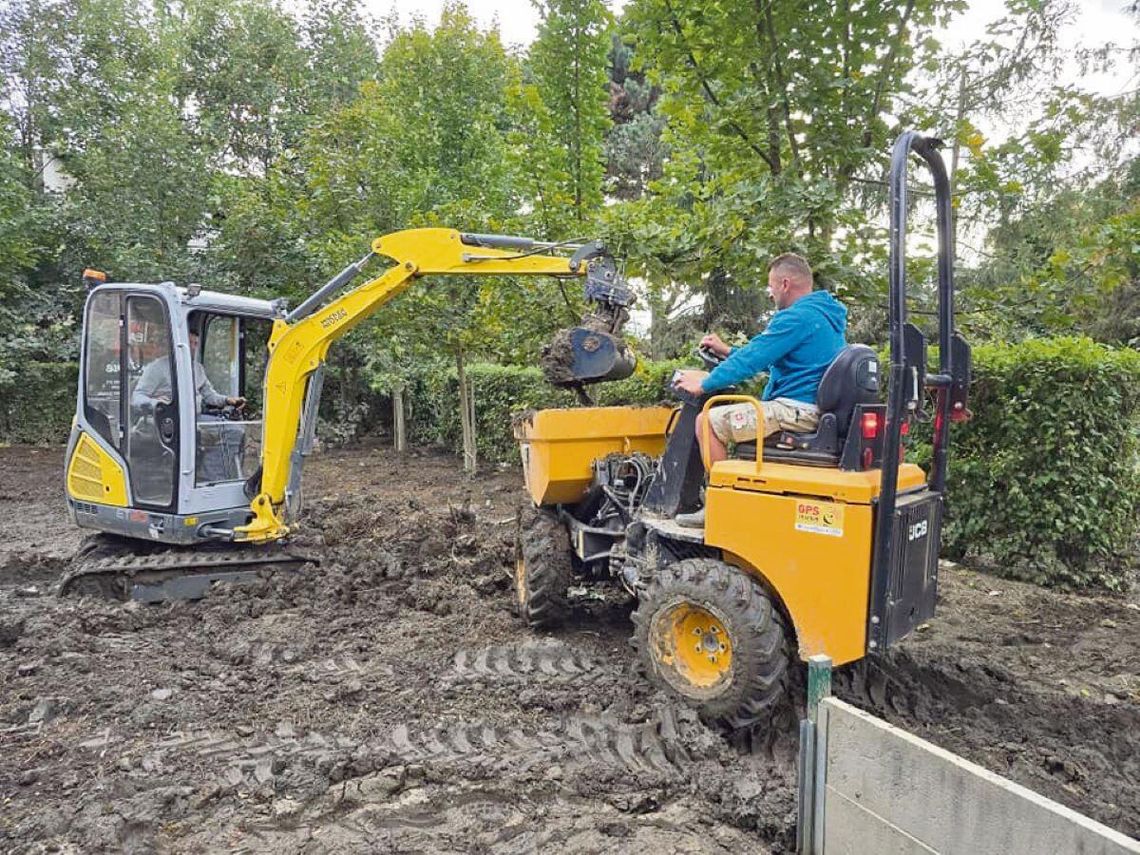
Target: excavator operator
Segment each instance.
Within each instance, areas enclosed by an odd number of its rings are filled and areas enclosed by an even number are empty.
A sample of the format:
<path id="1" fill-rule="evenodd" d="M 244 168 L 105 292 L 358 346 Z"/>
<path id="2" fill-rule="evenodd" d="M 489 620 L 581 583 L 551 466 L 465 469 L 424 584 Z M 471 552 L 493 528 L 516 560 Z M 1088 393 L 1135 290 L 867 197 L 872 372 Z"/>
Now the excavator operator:
<path id="1" fill-rule="evenodd" d="M 168 353 L 163 353 L 145 366 L 132 396 L 133 406 L 140 407 L 160 403 L 169 404 L 172 399 L 172 392 L 170 374 L 170 359 Z M 202 413 L 203 407 L 216 409 L 230 404 L 240 409 L 245 406 L 246 399 L 238 397 L 227 397 L 217 393 L 209 380 L 200 359 L 199 334 L 195 331 L 190 331 L 189 338 L 192 356 L 196 396 L 196 413 Z"/>
<path id="2" fill-rule="evenodd" d="M 711 372 L 692 370 L 680 372 L 674 386 L 692 395 L 712 394 L 750 379 L 763 371 L 770 372 L 761 403 L 764 414 L 763 437 L 783 430 L 808 433 L 818 425 L 819 413 L 815 401 L 822 376 L 845 343 L 847 309 L 826 291 L 814 291 L 814 277 L 808 262 L 798 254 L 784 253 L 773 260 L 768 269 L 768 293 L 778 310 L 764 331 L 742 347 L 730 348 L 715 333 L 704 335 L 700 344 L 726 359 Z M 697 442 L 711 464 L 727 458 L 727 442 L 748 442 L 758 438 L 756 409 L 748 402 L 718 407 L 709 410 L 709 448 L 705 449 L 704 413 L 696 419 Z M 693 513 L 677 515 L 678 524 L 694 527 L 704 526 L 704 508 Z"/>
<path id="3" fill-rule="evenodd" d="M 201 360 L 199 331 L 191 329 L 189 336 L 194 377 L 196 421 L 198 425 L 198 446 L 197 475 L 200 482 L 222 480 L 228 476 L 227 462 L 243 439 L 242 429 L 219 428 L 209 429 L 208 423 L 225 421 L 216 411 L 230 405 L 240 412 L 246 405 L 246 398 L 224 396 L 216 391 L 210 381 Z M 169 355 L 164 352 L 145 366 L 132 396 L 132 405 L 145 411 L 153 411 L 156 404 L 169 404 L 172 399 Z"/>

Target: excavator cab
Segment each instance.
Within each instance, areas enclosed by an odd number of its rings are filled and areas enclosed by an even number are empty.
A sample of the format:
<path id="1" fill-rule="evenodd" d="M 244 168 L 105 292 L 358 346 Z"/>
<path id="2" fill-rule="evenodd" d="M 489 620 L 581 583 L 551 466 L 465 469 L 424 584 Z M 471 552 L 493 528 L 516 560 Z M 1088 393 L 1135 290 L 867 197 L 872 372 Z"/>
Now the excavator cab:
<path id="1" fill-rule="evenodd" d="M 257 465 L 262 427 L 257 412 L 274 307 L 267 301 L 216 294 L 170 284 L 98 283 L 86 300 L 80 367 L 82 382 L 68 451 L 67 502 L 72 519 L 82 527 L 170 544 L 186 544 L 212 539 L 214 526 L 230 527 L 248 518 L 248 502 L 242 486 Z M 241 410 L 223 404 L 223 399 L 247 398 L 250 403 Z"/>

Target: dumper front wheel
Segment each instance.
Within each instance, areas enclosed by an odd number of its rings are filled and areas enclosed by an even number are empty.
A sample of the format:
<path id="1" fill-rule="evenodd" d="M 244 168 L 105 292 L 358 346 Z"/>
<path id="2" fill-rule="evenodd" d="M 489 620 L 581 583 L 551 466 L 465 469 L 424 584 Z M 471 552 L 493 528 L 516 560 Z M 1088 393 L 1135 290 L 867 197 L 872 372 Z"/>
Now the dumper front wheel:
<path id="1" fill-rule="evenodd" d="M 714 559 L 689 559 L 659 567 L 639 596 L 639 604 L 633 615 L 634 628 L 633 643 L 651 680 L 666 690 L 674 692 L 695 706 L 706 721 L 736 729 L 766 724 L 785 696 L 789 661 L 784 623 L 766 591 L 742 570 Z"/>
<path id="2" fill-rule="evenodd" d="M 549 628 L 561 622 L 568 612 L 567 593 L 572 579 L 572 557 L 567 530 L 554 513 L 539 508 L 529 507 L 521 511 L 518 518 L 515 555 L 516 559 L 515 586 L 517 611 L 531 628 Z"/>

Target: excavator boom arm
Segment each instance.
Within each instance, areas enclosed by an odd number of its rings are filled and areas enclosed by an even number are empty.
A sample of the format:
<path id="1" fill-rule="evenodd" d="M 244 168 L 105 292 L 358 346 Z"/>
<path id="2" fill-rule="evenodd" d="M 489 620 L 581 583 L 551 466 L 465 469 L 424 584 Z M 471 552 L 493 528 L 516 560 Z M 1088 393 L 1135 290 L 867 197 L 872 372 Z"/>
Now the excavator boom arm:
<path id="1" fill-rule="evenodd" d="M 324 361 L 331 344 L 409 287 L 415 278 L 428 275 L 547 275 L 566 278 L 586 274 L 581 251 L 572 258 L 550 254 L 543 245 L 527 250 L 518 238 L 501 238 L 499 246 L 489 245 L 496 236 L 475 236 L 470 244 L 456 230 L 435 228 L 400 231 L 377 238 L 372 245 L 373 253 L 395 260 L 395 264 L 376 277 L 293 322 L 283 318 L 276 320 L 270 338 L 265 384 L 260 486 L 251 502 L 252 522 L 235 530 L 236 540 L 262 542 L 279 540 L 288 534 L 289 528 L 285 516 L 285 494 L 305 396 L 306 381 Z"/>

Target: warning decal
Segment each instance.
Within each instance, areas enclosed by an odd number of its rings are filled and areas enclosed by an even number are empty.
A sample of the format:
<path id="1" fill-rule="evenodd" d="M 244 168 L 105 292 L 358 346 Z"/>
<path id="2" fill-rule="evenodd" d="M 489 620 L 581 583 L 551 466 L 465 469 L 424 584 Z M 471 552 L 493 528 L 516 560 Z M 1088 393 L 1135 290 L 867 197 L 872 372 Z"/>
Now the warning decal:
<path id="1" fill-rule="evenodd" d="M 798 501 L 796 507 L 795 530 L 839 537 L 843 537 L 843 522 L 844 508 L 842 504 L 809 501 Z"/>

